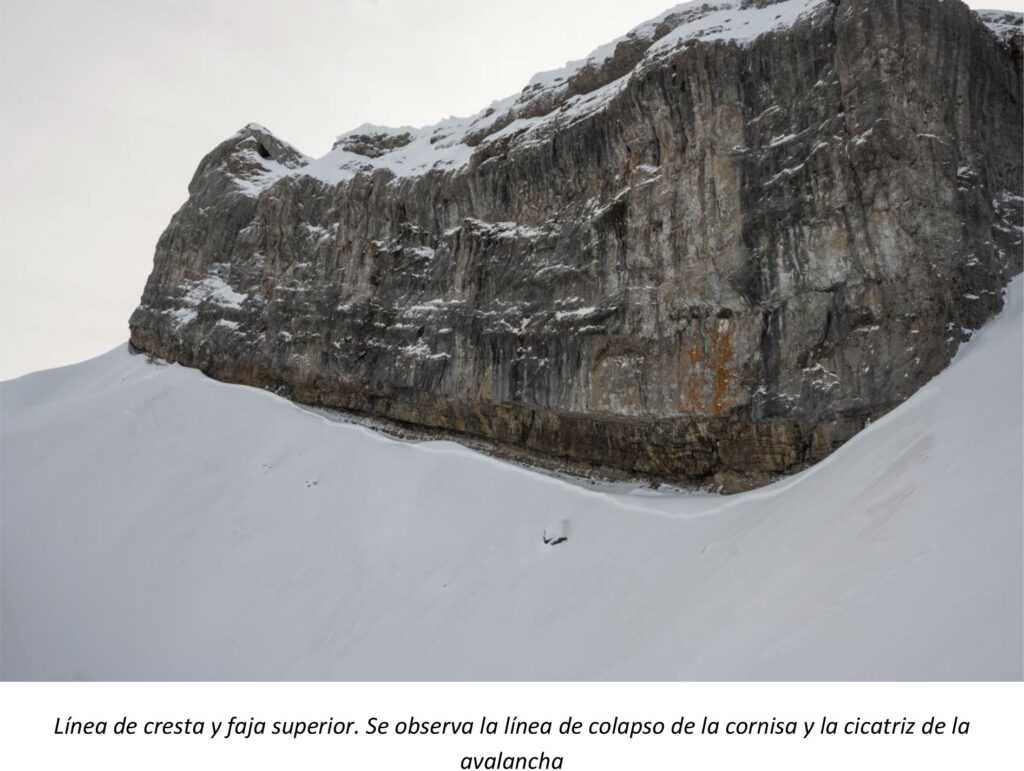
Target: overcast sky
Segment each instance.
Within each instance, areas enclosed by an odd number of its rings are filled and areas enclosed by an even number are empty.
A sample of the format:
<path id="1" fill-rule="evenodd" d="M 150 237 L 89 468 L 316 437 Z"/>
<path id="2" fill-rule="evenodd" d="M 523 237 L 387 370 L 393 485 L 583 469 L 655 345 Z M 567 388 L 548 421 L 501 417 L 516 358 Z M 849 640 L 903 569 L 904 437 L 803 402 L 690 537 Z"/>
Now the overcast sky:
<path id="1" fill-rule="evenodd" d="M 513 3 L 482 0 L 338 0 L 334 2 L 227 0 L 0 0 L 0 213 L 0 379 L 93 357 L 128 339 L 127 321 L 142 292 L 158 236 L 187 195 L 186 186 L 202 156 L 249 121 L 259 122 L 307 154 L 319 156 L 328 151 L 336 135 L 362 123 L 424 125 L 451 115 L 471 115 L 494 100 L 519 91 L 532 74 L 577 59 L 672 5 L 671 0 L 519 0 Z M 1016 0 L 984 0 L 973 7 L 1014 7 Z"/>

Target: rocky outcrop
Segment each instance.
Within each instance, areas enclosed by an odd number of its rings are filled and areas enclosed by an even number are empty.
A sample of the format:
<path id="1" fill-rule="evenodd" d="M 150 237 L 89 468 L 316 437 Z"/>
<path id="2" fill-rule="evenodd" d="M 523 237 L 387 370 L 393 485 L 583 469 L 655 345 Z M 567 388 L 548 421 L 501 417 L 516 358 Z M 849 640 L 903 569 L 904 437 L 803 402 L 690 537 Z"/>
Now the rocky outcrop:
<path id="1" fill-rule="evenodd" d="M 965 337 L 1001 308 L 1002 286 L 1022 268 L 1022 82 L 1019 14 L 983 20 L 959 2 L 932 0 L 731 0 L 679 6 L 562 70 L 539 75 L 519 94 L 473 116 L 422 129 L 364 126 L 342 137 L 328 155 L 314 161 L 252 123 L 205 157 L 189 187 L 190 196 L 162 236 L 141 304 L 130 319 L 133 346 L 226 380 L 272 388 L 297 400 L 507 443 L 552 462 L 601 466 L 649 477 L 739 489 L 818 461 L 942 370 Z"/>

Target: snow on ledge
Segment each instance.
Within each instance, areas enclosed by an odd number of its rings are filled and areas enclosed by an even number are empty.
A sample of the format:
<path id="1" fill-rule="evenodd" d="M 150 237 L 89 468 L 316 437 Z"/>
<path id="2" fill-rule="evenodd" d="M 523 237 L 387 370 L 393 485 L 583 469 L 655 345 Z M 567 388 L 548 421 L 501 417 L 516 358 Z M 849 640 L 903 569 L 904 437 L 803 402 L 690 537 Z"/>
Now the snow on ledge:
<path id="1" fill-rule="evenodd" d="M 1001 40 L 1006 42 L 1015 34 L 1020 34 L 1024 25 L 1024 13 L 1011 11 L 1003 9 L 979 9 L 974 11 L 984 24 Z"/>

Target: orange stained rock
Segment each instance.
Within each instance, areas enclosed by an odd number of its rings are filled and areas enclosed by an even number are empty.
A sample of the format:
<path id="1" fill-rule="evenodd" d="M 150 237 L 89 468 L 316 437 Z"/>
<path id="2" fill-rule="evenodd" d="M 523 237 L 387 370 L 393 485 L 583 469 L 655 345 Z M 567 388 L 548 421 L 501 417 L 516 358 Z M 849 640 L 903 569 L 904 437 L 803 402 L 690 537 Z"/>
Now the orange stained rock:
<path id="1" fill-rule="evenodd" d="M 733 367 L 734 345 L 731 339 L 731 329 L 727 319 L 722 319 L 712 333 L 712 351 L 711 364 L 714 375 L 714 392 L 712 404 L 712 414 L 719 417 L 723 412 L 725 407 L 724 402 L 729 381 L 733 374 Z"/>

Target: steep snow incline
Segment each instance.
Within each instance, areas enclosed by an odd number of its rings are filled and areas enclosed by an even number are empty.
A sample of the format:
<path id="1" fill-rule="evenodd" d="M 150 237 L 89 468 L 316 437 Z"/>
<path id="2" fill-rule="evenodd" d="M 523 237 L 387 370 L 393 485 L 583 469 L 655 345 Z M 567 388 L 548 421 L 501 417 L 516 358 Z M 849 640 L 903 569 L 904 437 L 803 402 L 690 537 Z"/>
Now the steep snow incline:
<path id="1" fill-rule="evenodd" d="M 5 678 L 174 679 L 719 678 L 1021 679 L 1022 675 L 1022 280 L 1012 282 L 1003 315 L 983 329 L 940 377 L 819 465 L 789 480 L 740 496 L 609 494 L 524 470 L 444 442 L 406 444 L 353 425 L 328 421 L 265 392 L 216 382 L 177 366 L 155 366 L 121 348 L 94 360 L 2 384 L 2 673 Z M 563 544 L 544 545 L 545 533 L 568 535 Z"/>

